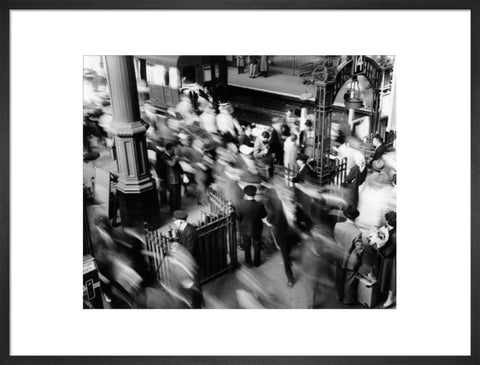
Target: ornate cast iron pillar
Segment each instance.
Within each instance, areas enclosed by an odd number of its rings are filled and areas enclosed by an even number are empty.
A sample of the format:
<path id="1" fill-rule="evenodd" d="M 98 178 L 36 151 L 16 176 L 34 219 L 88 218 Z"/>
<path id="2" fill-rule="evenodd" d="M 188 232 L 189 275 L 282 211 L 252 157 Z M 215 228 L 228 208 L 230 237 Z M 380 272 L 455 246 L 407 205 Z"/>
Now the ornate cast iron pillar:
<path id="1" fill-rule="evenodd" d="M 379 132 L 380 107 L 381 102 L 380 97 L 380 89 L 374 89 L 373 93 L 372 114 L 372 121 L 370 130 L 372 135 L 373 135 Z"/>
<path id="2" fill-rule="evenodd" d="M 143 225 L 144 221 L 156 227 L 159 222 L 159 210 L 157 194 L 154 182 L 150 174 L 149 162 L 147 154 L 145 133 L 147 128 L 145 123 L 141 120 L 133 59 L 133 56 L 106 56 L 106 62 L 112 109 L 113 125 L 120 177 L 117 186 L 117 193 L 121 215 L 122 225 Z"/>
<path id="3" fill-rule="evenodd" d="M 316 100 L 316 112 L 315 135 L 316 146 L 314 157 L 317 163 L 322 179 L 325 174 L 325 170 L 328 166 L 331 142 L 331 119 L 332 107 L 334 100 L 334 82 L 329 81 L 327 82 L 317 82 L 316 85 L 317 89 Z"/>

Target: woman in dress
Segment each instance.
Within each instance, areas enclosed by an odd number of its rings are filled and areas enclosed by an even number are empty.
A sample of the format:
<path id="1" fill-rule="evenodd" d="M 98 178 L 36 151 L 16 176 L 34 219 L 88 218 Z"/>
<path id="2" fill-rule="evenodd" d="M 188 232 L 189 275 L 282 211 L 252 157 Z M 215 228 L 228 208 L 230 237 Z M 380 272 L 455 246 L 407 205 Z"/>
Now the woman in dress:
<path id="1" fill-rule="evenodd" d="M 388 230 L 389 235 L 388 240 L 385 245 L 378 250 L 379 256 L 379 272 L 378 276 L 379 280 L 378 284 L 380 293 L 384 293 L 388 291 L 388 295 L 383 307 L 386 308 L 390 307 L 394 301 L 394 296 L 396 292 L 396 212 L 390 210 L 385 216 L 385 226 Z"/>
<path id="2" fill-rule="evenodd" d="M 307 120 L 305 123 L 305 129 L 300 132 L 300 134 L 299 138 L 300 142 L 301 152 L 311 158 L 314 156 L 315 144 L 315 133 L 313 128 L 313 124 L 311 120 Z"/>

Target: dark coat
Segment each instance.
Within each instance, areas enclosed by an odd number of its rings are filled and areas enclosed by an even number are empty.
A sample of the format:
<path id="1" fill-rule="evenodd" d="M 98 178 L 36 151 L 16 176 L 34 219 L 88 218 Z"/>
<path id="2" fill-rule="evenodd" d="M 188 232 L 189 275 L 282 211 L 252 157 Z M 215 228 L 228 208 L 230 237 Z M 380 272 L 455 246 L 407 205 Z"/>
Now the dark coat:
<path id="1" fill-rule="evenodd" d="M 357 164 L 350 171 L 345 181 L 342 185 L 352 190 L 352 204 L 356 206 L 358 202 L 359 194 L 358 187 L 366 180 L 367 174 L 367 167 L 362 172 Z"/>
<path id="2" fill-rule="evenodd" d="M 239 145 L 243 145 L 242 144 L 249 146 L 247 147 L 254 147 L 254 141 L 252 137 L 245 134 L 244 134 L 240 137 L 239 141 Z"/>
<path id="3" fill-rule="evenodd" d="M 276 241 L 280 240 L 287 239 L 290 234 L 290 230 L 288 222 L 283 210 L 282 202 L 278 196 L 277 192 L 273 189 L 269 189 L 264 193 L 264 197 L 266 200 L 267 220 L 272 226 L 275 236 L 279 237 Z"/>
<path id="4" fill-rule="evenodd" d="M 389 231 L 389 238 L 386 244 L 378 250 L 379 256 L 379 264 L 378 262 L 379 270 L 378 276 L 379 284 L 379 288 L 380 292 L 385 292 L 389 290 L 396 292 L 396 229 Z"/>
<path id="5" fill-rule="evenodd" d="M 386 148 L 385 144 L 382 144 L 378 147 L 377 147 L 372 158 L 372 161 L 380 159 L 387 151 L 387 146 Z"/>
<path id="6" fill-rule="evenodd" d="M 307 141 L 307 129 L 304 129 L 300 132 L 299 137 L 300 151 L 303 153 L 305 149 L 306 148 L 301 146 L 305 146 Z M 317 137 L 315 137 L 315 144 L 319 143 L 317 142 L 319 141 Z"/>
<path id="7" fill-rule="evenodd" d="M 349 184 L 349 187 L 353 188 L 357 188 L 366 180 L 367 174 L 367 170 L 365 167 L 363 171 L 360 171 L 359 165 L 355 165 L 350 171 L 348 175 L 345 180 L 345 183 Z"/>
<path id="8" fill-rule="evenodd" d="M 263 224 L 262 219 L 266 217 L 267 213 L 264 205 L 262 202 L 258 202 L 254 200 L 245 200 L 239 204 L 237 210 L 237 216 L 239 223 L 239 230 L 242 235 L 253 237 L 260 237 L 262 233 L 263 229 Z"/>
<path id="9" fill-rule="evenodd" d="M 181 184 L 181 178 L 182 170 L 180 165 L 176 157 L 164 153 L 160 160 L 160 169 L 163 169 L 165 171 L 164 174 L 166 184 Z"/>
<path id="10" fill-rule="evenodd" d="M 351 246 L 355 238 L 359 236 L 361 232 L 357 226 L 353 223 L 346 221 L 347 222 L 336 223 L 334 230 L 334 237 L 337 244 L 342 253 L 345 253 Z"/>
<path id="11" fill-rule="evenodd" d="M 191 255 L 195 258 L 197 258 L 197 244 L 198 236 L 196 230 L 197 229 L 190 224 L 188 222 L 187 224 L 183 231 L 181 233 L 180 231 L 178 242 L 188 250 Z"/>
<path id="12" fill-rule="evenodd" d="M 317 177 L 311 168 L 307 163 L 302 169 L 298 171 L 297 175 L 292 179 L 292 182 L 297 183 L 301 183 L 305 181 L 310 181 L 316 178 Z"/>

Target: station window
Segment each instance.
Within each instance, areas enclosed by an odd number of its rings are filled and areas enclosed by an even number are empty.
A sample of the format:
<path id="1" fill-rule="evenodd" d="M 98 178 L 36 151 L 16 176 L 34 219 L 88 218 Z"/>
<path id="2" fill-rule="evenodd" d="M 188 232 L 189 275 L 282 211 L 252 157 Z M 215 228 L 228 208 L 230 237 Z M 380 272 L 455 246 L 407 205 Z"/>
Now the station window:
<path id="1" fill-rule="evenodd" d="M 203 68 L 203 80 L 204 82 L 208 82 L 212 80 L 212 73 L 211 66 L 209 65 L 204 65 Z"/>

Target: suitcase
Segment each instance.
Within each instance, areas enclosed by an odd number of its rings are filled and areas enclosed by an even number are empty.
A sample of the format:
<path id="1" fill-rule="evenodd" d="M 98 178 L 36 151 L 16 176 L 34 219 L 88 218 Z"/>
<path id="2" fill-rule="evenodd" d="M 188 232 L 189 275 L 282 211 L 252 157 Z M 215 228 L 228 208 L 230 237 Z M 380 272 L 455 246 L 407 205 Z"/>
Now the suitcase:
<path id="1" fill-rule="evenodd" d="M 373 283 L 364 278 L 359 278 L 358 281 L 357 297 L 359 303 L 369 308 L 374 307 L 377 303 L 377 283 Z"/>

